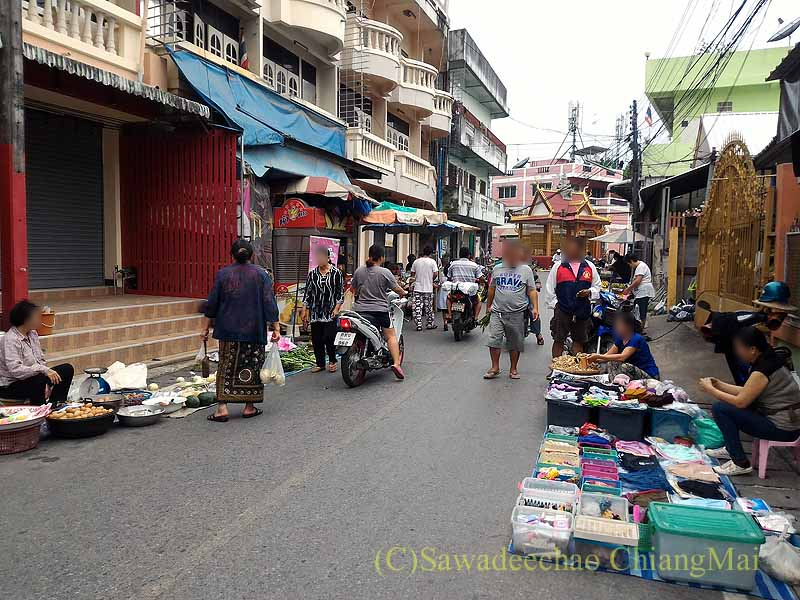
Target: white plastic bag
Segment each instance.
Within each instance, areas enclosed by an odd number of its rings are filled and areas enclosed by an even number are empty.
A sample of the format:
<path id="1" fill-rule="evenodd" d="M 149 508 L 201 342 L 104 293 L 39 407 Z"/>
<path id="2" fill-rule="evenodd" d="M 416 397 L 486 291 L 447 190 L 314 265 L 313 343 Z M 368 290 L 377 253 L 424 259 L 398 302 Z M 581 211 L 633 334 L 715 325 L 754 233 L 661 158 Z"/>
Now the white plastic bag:
<path id="1" fill-rule="evenodd" d="M 196 363 L 200 363 L 207 356 L 206 351 L 206 345 L 205 343 L 201 343 L 199 350 L 195 357 L 195 359 Z"/>
<path id="2" fill-rule="evenodd" d="M 800 585 L 800 549 L 793 546 L 787 541 L 788 534 L 785 533 L 779 536 L 768 536 L 766 541 L 759 550 L 759 567 L 772 577 L 780 581 L 793 585 Z"/>
<path id="3" fill-rule="evenodd" d="M 104 377 L 108 383 L 112 391 L 123 389 L 144 389 L 147 385 L 147 376 L 148 372 L 146 364 L 140 363 L 136 363 L 126 366 L 121 363 L 115 363 L 108 371 Z"/>
<path id="4" fill-rule="evenodd" d="M 265 359 L 260 371 L 260 379 L 262 383 L 266 385 L 271 383 L 280 386 L 284 386 L 286 380 L 285 375 L 280 358 L 280 354 L 277 343 L 272 343 L 266 354 Z"/>

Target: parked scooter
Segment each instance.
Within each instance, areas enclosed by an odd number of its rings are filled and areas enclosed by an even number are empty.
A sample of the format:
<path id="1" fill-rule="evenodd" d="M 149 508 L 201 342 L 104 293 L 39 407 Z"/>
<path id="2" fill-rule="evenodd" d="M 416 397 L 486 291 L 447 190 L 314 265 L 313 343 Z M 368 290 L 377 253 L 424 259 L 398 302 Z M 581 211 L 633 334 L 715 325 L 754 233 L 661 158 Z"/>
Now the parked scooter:
<path id="1" fill-rule="evenodd" d="M 393 362 L 388 346 L 381 331 L 363 316 L 354 311 L 342 311 L 337 319 L 338 330 L 334 342 L 338 353 L 342 355 L 341 362 L 342 378 L 349 387 L 358 387 L 364 382 L 367 372 L 391 367 Z M 400 348 L 401 363 L 404 355 L 404 342 L 402 333 L 404 321 L 404 309 L 408 302 L 407 298 L 402 298 L 394 292 L 389 292 L 390 307 L 390 320 L 396 332 Z"/>
<path id="2" fill-rule="evenodd" d="M 461 340 L 463 336 L 477 326 L 477 321 L 475 318 L 475 304 L 479 287 L 478 283 L 472 283 L 447 281 L 442 284 L 442 289 L 448 292 L 448 296 L 450 303 L 452 319 L 451 325 L 455 341 L 457 342 Z"/>

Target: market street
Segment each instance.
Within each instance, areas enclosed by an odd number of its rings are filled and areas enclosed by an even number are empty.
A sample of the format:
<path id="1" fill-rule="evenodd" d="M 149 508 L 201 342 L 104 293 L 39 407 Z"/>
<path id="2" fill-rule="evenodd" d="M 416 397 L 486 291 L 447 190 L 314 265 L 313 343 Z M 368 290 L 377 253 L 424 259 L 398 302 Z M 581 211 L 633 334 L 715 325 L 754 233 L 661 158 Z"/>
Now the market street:
<path id="1" fill-rule="evenodd" d="M 480 379 L 489 359 L 479 331 L 460 344 L 440 331 L 408 334 L 407 381 L 399 384 L 388 371 L 370 375 L 366 384 L 355 390 L 346 389 L 340 375 L 306 373 L 290 378 L 285 388 L 270 390 L 263 418 L 219 424 L 206 421 L 204 410 L 183 420 L 165 419 L 154 428 L 118 429 L 95 439 L 43 441 L 38 449 L 0 460 L 0 477 L 3 481 L 4 531 L 0 548 L 4 561 L 4 597 L 12 598 L 204 599 L 209 598 L 577 598 L 592 590 L 590 598 L 640 598 L 657 593 L 661 599 L 722 597 L 719 593 L 607 574 L 518 572 L 459 572 L 454 558 L 438 572 L 393 572 L 375 556 L 401 546 L 418 552 L 430 546 L 439 554 L 502 556 L 510 537 L 509 516 L 519 479 L 529 472 L 544 430 L 545 406 L 542 396 L 550 348 L 530 338 L 521 362 L 522 381 Z M 411 569 L 411 560 L 395 549 L 389 562 L 397 569 Z"/>

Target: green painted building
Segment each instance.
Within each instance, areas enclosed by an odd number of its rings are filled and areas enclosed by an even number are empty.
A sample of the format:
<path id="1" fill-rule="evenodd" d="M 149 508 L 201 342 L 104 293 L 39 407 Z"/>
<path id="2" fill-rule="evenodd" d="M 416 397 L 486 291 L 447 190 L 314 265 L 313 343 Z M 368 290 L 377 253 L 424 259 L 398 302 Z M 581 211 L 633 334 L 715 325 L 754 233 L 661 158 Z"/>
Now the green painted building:
<path id="1" fill-rule="evenodd" d="M 714 62 L 712 54 L 648 60 L 646 66 L 646 95 L 653 109 L 653 128 L 643 125 L 642 132 L 643 140 L 656 135 L 660 127 L 659 119 L 664 122 L 664 128 L 672 134 L 669 143 L 647 144 L 643 154 L 643 176 L 648 177 L 667 177 L 679 174 L 704 161 L 710 152 L 710 132 L 717 126 L 717 134 L 729 123 L 734 123 L 733 114 L 749 113 L 754 119 L 739 119 L 740 124 L 746 123 L 761 129 L 779 108 L 780 82 L 764 80 L 786 55 L 790 48 L 780 47 L 735 52 L 712 88 L 696 85 Z M 703 115 L 721 114 L 726 125 L 718 125 L 720 119 L 716 117 L 703 119 Z M 770 139 L 775 132 L 769 132 Z"/>

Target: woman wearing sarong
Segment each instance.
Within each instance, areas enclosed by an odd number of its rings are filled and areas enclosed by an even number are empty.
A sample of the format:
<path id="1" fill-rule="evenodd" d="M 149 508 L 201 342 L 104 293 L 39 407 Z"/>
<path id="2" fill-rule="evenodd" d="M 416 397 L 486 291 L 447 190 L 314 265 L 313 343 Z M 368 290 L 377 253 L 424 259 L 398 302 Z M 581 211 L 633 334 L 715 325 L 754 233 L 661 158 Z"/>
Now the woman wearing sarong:
<path id="1" fill-rule="evenodd" d="M 264 386 L 260 380 L 259 373 L 265 357 L 265 346 L 267 342 L 267 332 L 272 329 L 271 341 L 276 342 L 281 338 L 278 311 L 273 291 L 273 282 L 266 270 L 251 263 L 254 250 L 248 241 L 240 239 L 234 242 L 231 251 L 234 263 L 219 270 L 208 298 L 205 314 L 206 319 L 203 339 L 207 339 L 213 320 L 213 337 L 219 341 L 219 364 L 217 373 L 216 390 L 218 405 L 215 413 L 207 417 L 210 421 L 227 422 L 229 417 L 227 403 L 245 403 L 242 418 L 252 418 L 263 413 L 253 405 L 263 401 Z"/>

